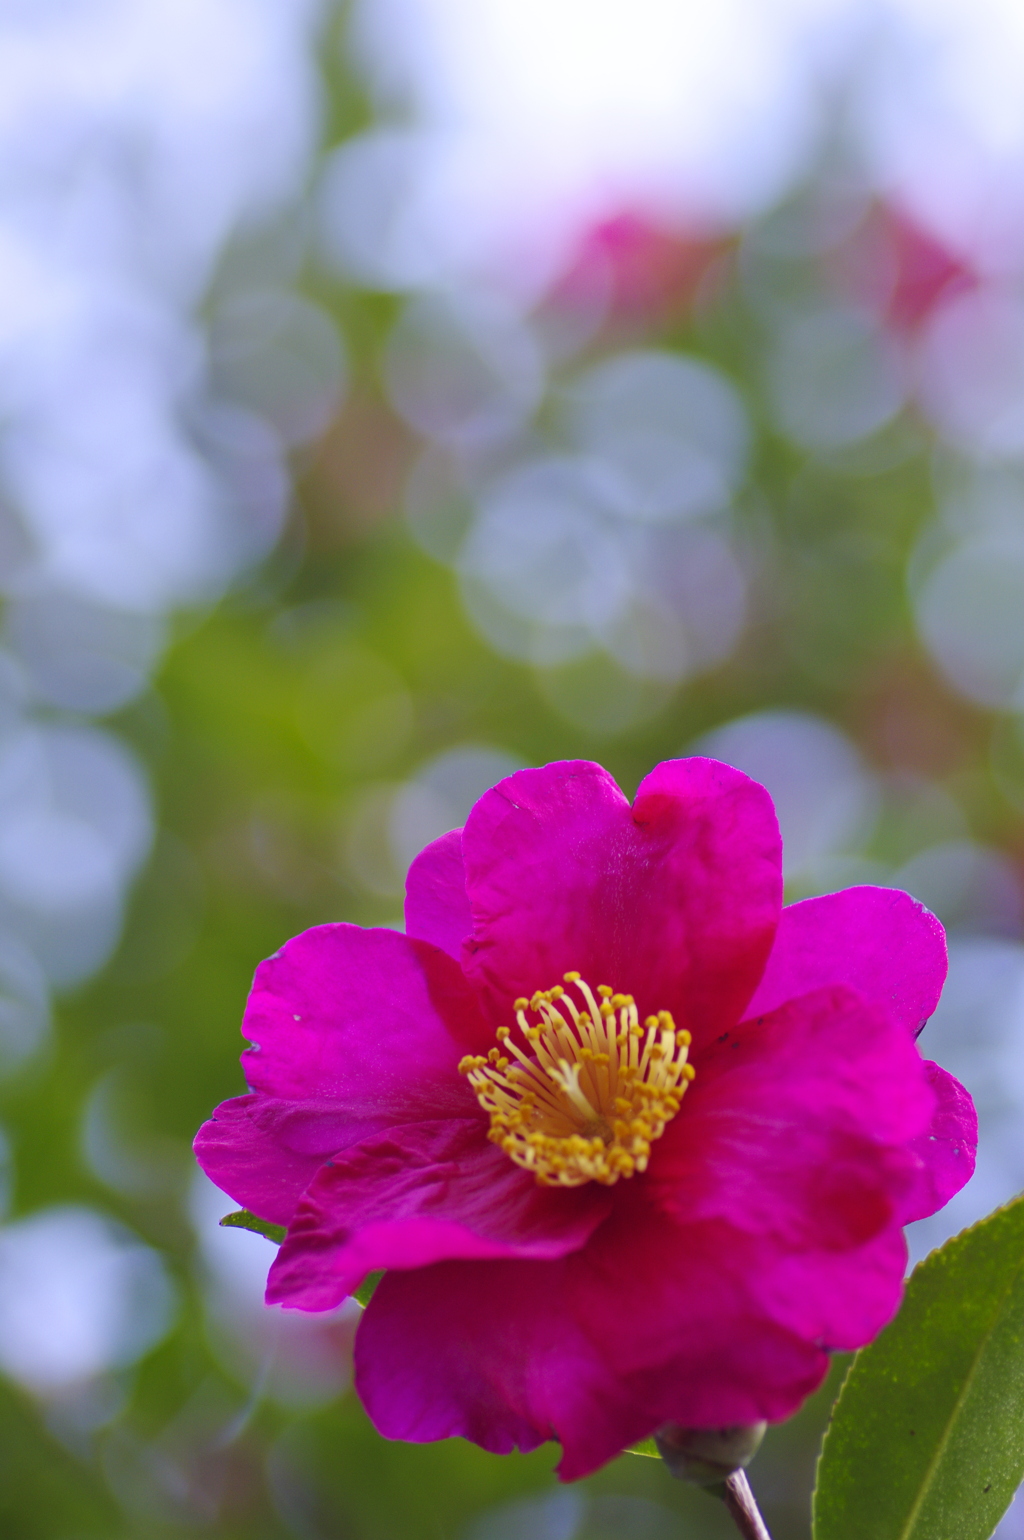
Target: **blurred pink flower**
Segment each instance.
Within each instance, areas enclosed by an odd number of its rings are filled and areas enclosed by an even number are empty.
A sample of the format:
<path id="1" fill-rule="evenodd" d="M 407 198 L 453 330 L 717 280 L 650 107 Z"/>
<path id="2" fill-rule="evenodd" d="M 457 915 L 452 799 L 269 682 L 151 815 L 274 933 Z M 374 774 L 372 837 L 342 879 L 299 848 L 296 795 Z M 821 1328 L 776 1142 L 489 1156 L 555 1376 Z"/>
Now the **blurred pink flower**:
<path id="1" fill-rule="evenodd" d="M 955 251 L 898 206 L 875 203 L 845 241 L 826 252 L 824 266 L 840 296 L 876 313 L 891 331 L 908 338 L 916 334 L 936 310 L 956 296 L 979 288 L 981 277 L 964 254 Z"/>
<path id="2" fill-rule="evenodd" d="M 331 1309 L 373 1270 L 388 1269 L 361 1320 L 356 1339 L 356 1387 L 382 1434 L 420 1442 L 460 1434 L 497 1453 L 560 1439 L 563 1478 L 581 1477 L 666 1421 L 708 1427 L 787 1417 L 824 1377 L 830 1351 L 866 1344 L 897 1310 L 907 1256 L 901 1226 L 940 1207 L 971 1175 L 976 1128 L 970 1097 L 945 1071 L 920 1059 L 913 1037 L 937 1003 L 946 967 L 941 925 L 904 893 L 863 887 L 781 908 L 781 843 L 769 794 L 738 771 L 705 758 L 662 763 L 642 782 L 632 808 L 601 766 L 578 761 L 519 772 L 482 797 L 464 827 L 427 847 L 408 874 L 406 934 L 331 924 L 301 934 L 258 969 L 243 1028 L 249 1094 L 224 1103 L 196 1140 L 201 1165 L 237 1201 L 289 1230 L 269 1275 L 267 1300 L 306 1310 Z"/>
<path id="3" fill-rule="evenodd" d="M 729 239 L 708 232 L 668 230 L 635 213 L 624 211 L 593 226 L 584 235 L 569 266 L 547 297 L 547 304 L 556 310 L 571 310 L 592 305 L 596 296 L 604 289 L 606 302 L 605 324 L 615 328 L 666 319 L 689 310 L 714 264 L 730 249 Z"/>

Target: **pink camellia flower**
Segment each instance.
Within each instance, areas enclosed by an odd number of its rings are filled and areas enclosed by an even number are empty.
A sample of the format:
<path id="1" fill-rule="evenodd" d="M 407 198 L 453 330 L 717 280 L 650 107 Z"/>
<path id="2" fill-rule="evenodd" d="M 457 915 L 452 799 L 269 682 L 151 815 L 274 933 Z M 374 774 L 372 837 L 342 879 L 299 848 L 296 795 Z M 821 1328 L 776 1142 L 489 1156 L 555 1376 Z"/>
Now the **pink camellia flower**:
<path id="1" fill-rule="evenodd" d="M 921 1060 L 913 1039 L 936 1004 L 947 966 L 942 926 L 906 894 L 867 886 L 781 908 L 781 842 L 769 794 L 734 768 L 701 758 L 662 763 L 642 783 L 632 807 L 601 766 L 575 761 L 517 773 L 484 795 L 462 829 L 429 845 L 408 874 L 406 935 L 336 923 L 305 932 L 259 967 L 245 1018 L 247 1094 L 222 1104 L 196 1140 L 203 1169 L 239 1203 L 288 1230 L 269 1275 L 267 1301 L 312 1311 L 332 1309 L 372 1271 L 387 1270 L 358 1326 L 355 1384 L 375 1424 L 385 1436 L 421 1442 L 460 1434 L 497 1453 L 561 1441 L 563 1478 L 579 1478 L 668 1421 L 702 1428 L 785 1418 L 823 1379 L 830 1351 L 866 1344 L 897 1310 L 907 1258 L 902 1226 L 939 1208 L 972 1174 L 976 1124 L 969 1096 L 947 1072 Z"/>

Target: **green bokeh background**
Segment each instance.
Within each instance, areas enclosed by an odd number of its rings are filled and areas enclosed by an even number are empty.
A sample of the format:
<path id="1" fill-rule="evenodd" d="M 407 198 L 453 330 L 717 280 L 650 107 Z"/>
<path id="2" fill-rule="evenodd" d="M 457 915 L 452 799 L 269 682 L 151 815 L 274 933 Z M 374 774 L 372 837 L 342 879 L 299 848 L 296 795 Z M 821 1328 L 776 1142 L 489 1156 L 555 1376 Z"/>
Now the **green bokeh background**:
<path id="1" fill-rule="evenodd" d="M 398 500 L 411 436 L 390 414 L 379 377 L 380 350 L 397 302 L 344 288 L 311 270 L 307 291 L 335 314 L 353 356 L 350 400 L 324 442 L 301 456 L 289 532 L 275 556 L 211 612 L 183 616 L 151 691 L 108 724 L 140 752 L 152 776 L 161 834 L 136 888 L 122 942 L 102 976 L 59 1002 L 52 1049 L 0 1090 L 0 1116 L 15 1149 L 14 1215 L 56 1202 L 83 1201 L 117 1215 L 164 1255 L 181 1296 L 175 1329 L 123 1382 L 124 1406 L 109 1424 L 80 1435 L 0 1381 L 0 1533 L 8 1540 L 137 1540 L 203 1534 L 222 1540 L 457 1540 L 501 1504 L 555 1498 L 554 1446 L 525 1457 L 494 1458 L 457 1439 L 432 1448 L 388 1444 L 373 1432 L 351 1392 L 315 1411 L 291 1414 L 227 1373 L 210 1344 L 194 1233 L 188 1219 L 192 1134 L 216 1102 L 241 1091 L 238 1025 L 255 964 L 298 930 L 327 920 L 398 924 L 401 898 L 377 897 L 354 877 L 346 843 L 352 809 L 375 790 L 404 780 L 431 755 L 465 742 L 497 746 L 527 765 L 576 756 L 601 759 L 629 793 L 657 760 L 678 755 L 703 731 L 748 711 L 778 706 L 811 709 L 843 727 L 873 766 L 927 774 L 963 806 L 973 834 L 1014 854 L 1021 846 L 1020 813 L 989 765 L 994 718 L 950 693 L 916 639 L 906 591 L 907 558 L 933 510 L 930 441 L 909 410 L 863 454 L 811 459 L 772 432 L 762 396 L 764 333 L 745 298 L 732 245 L 711 301 L 631 319 L 623 331 L 595 339 L 592 354 L 633 343 L 681 348 L 717 364 L 738 383 L 757 429 L 753 469 L 736 509 L 736 530 L 753 578 L 752 623 L 728 664 L 665 695 L 626 730 L 593 733 L 554 709 L 551 679 L 494 655 L 466 620 L 451 571 L 422 553 L 405 528 Z M 725 1536 L 730 1526 L 712 1499 L 672 1482 L 657 1462 L 625 1456 L 582 1485 L 593 1504 L 576 1540 L 609 1540 L 611 1534 Z M 794 1422 L 770 1431 L 751 1473 L 777 1540 L 806 1536 L 814 1453 L 837 1381 L 835 1375 Z M 83 1114 L 94 1087 L 115 1069 L 112 1120 L 126 1160 L 150 1161 L 161 1174 L 144 1197 L 130 1198 L 99 1179 L 83 1151 Z M 323 65 L 332 103 L 324 149 L 361 124 L 366 112 L 328 37 Z M 622 680 L 594 660 L 566 671 L 557 688 L 583 699 L 613 697 Z M 898 864 L 904 837 L 898 819 L 882 820 L 870 854 Z M 521 1520 L 543 1540 L 555 1507 Z M 395 685 L 409 694 L 411 713 L 394 716 Z M 608 1503 L 617 1495 L 658 1508 Z"/>

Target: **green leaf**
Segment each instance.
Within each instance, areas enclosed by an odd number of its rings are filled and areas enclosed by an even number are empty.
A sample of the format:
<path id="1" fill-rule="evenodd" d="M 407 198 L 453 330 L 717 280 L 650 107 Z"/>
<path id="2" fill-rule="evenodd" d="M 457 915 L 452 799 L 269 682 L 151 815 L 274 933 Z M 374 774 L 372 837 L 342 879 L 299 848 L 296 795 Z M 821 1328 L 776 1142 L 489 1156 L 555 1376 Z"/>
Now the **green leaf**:
<path id="1" fill-rule="evenodd" d="M 629 1447 L 624 1453 L 660 1459 L 660 1453 L 653 1437 L 648 1437 Z"/>
<path id="2" fill-rule="evenodd" d="M 383 1270 L 368 1274 L 361 1286 L 355 1292 L 353 1296 L 361 1306 L 365 1308 L 384 1274 Z"/>
<path id="3" fill-rule="evenodd" d="M 819 1462 L 813 1525 L 815 1540 L 988 1540 L 1024 1476 L 1024 1198 L 1019 1198 L 945 1244 L 913 1271 L 899 1315 L 873 1343 L 857 1355 L 836 1404 Z"/>
<path id="4" fill-rule="evenodd" d="M 223 1217 L 219 1222 L 221 1227 L 237 1227 L 256 1233 L 278 1245 L 282 1244 L 287 1232 L 285 1226 L 264 1220 L 246 1210 L 239 1210 Z"/>

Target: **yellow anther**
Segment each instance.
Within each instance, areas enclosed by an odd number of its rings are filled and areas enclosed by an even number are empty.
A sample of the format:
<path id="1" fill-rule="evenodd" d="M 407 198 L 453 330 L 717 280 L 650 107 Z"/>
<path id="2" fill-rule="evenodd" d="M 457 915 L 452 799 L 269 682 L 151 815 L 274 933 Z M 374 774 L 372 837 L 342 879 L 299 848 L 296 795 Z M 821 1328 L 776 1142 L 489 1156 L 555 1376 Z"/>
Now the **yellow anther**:
<path id="1" fill-rule="evenodd" d="M 519 997 L 514 1002 L 514 1009 L 516 1012 L 529 1008 L 530 1002 L 526 997 Z"/>
<path id="2" fill-rule="evenodd" d="M 529 1049 L 517 1048 L 509 1028 L 499 1028 L 496 1037 L 512 1058 L 494 1048 L 486 1055 L 469 1055 L 459 1062 L 491 1122 L 489 1137 L 542 1185 L 572 1187 L 593 1180 L 608 1185 L 646 1169 L 651 1147 L 677 1112 L 694 1072 L 687 1062 L 688 1033 L 677 1032 L 667 1010 L 646 1018 L 642 1028 L 634 997 L 603 984 L 593 993 L 576 972 L 565 974 L 566 983 L 578 985 L 579 1004 L 559 984 L 514 1002 L 520 1027 Z M 526 1021 L 525 1011 L 535 1012 L 535 1022 Z"/>
<path id="3" fill-rule="evenodd" d="M 577 983 L 580 981 L 581 975 L 577 970 L 570 970 L 563 975 L 564 983 Z"/>

